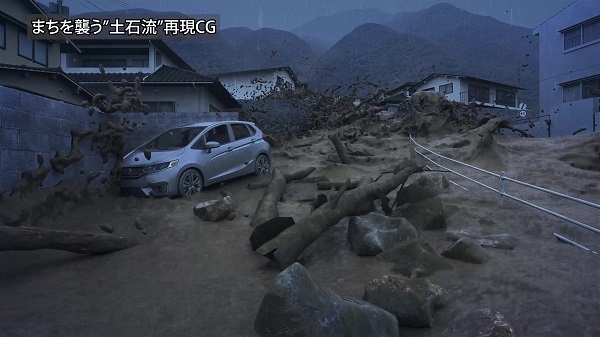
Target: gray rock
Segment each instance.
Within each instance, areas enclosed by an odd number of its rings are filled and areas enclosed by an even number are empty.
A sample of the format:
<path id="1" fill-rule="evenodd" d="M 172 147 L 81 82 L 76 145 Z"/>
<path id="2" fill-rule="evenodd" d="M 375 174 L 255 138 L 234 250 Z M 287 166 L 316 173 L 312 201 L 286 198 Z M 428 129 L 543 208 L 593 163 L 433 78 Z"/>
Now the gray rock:
<path id="1" fill-rule="evenodd" d="M 380 337 L 387 336 L 391 337 L 398 336 L 398 323 L 394 315 L 376 306 L 361 300 L 351 298 L 341 297 L 331 291 L 321 288 L 311 277 L 304 267 L 298 263 L 295 263 L 278 275 L 263 299 L 254 322 L 254 329 L 262 337 L 279 336 L 314 337 L 329 336 Z"/>
<path id="2" fill-rule="evenodd" d="M 456 318 L 443 333 L 443 337 L 512 337 L 514 336 L 512 328 L 509 323 L 505 320 L 504 316 L 497 312 L 491 309 L 477 309 L 465 313 Z"/>
<path id="3" fill-rule="evenodd" d="M 393 275 L 386 275 L 381 278 L 373 280 L 366 285 L 363 299 L 395 315 L 400 326 L 423 327 L 429 327 L 433 326 L 433 314 L 434 310 L 442 306 L 448 299 L 448 295 L 438 286 L 432 283 L 427 278 L 410 279 L 403 276 Z"/>
<path id="4" fill-rule="evenodd" d="M 507 234 L 498 234 L 492 235 L 480 236 L 463 231 L 450 231 L 446 233 L 446 238 L 451 241 L 457 241 L 462 238 L 466 237 L 478 243 L 482 246 L 503 249 L 513 249 L 518 245 L 519 239 L 513 235 Z"/>
<path id="5" fill-rule="evenodd" d="M 417 203 L 423 200 L 431 198 L 439 194 L 439 192 L 434 188 L 430 186 L 423 186 L 417 183 L 413 183 L 398 190 L 396 195 L 395 204 L 400 207 L 406 203 Z"/>
<path id="6" fill-rule="evenodd" d="M 417 278 L 429 275 L 438 270 L 452 269 L 452 266 L 443 258 L 435 253 L 432 247 L 427 243 L 423 241 L 415 239 L 403 241 L 396 244 L 391 248 L 376 256 L 377 260 L 382 261 L 395 263 L 395 265 L 391 270 L 396 273 L 412 278 Z"/>
<path id="7" fill-rule="evenodd" d="M 396 242 L 409 239 L 418 238 L 418 231 L 405 218 L 395 218 L 376 213 L 370 213 L 362 216 L 351 217 L 349 221 L 347 238 L 351 245 L 354 252 L 360 256 L 374 256 L 392 247 Z"/>
<path id="8" fill-rule="evenodd" d="M 437 196 L 405 206 L 400 211 L 401 216 L 405 218 L 418 229 L 423 230 L 441 229 L 446 227 L 445 213 L 441 199 Z"/>
<path id="9" fill-rule="evenodd" d="M 490 258 L 489 254 L 482 248 L 480 244 L 470 239 L 465 237 L 460 239 L 449 246 L 446 250 L 441 253 L 441 255 L 448 258 L 457 260 L 469 263 L 477 264 L 481 264 L 489 260 Z"/>

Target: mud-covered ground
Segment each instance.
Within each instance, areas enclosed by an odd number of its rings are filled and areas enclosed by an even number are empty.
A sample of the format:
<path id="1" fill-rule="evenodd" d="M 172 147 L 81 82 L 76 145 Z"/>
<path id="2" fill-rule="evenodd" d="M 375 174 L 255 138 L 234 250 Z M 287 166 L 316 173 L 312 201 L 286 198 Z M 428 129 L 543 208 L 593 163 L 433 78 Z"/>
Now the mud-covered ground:
<path id="1" fill-rule="evenodd" d="M 251 251 L 248 239 L 253 229 L 248 225 L 264 190 L 247 190 L 246 185 L 265 178 L 245 177 L 212 187 L 200 194 L 184 199 L 145 199 L 106 197 L 79 205 L 62 217 L 41 220 L 40 227 L 101 232 L 98 225 L 111 223 L 116 229 L 114 234 L 137 238 L 140 242 L 133 248 L 101 256 L 82 256 L 60 251 L 0 252 L 0 336 L 254 336 L 253 321 L 264 294 L 279 271 L 270 267 L 266 258 Z M 448 259 L 455 269 L 436 272 L 427 277 L 449 293 L 451 299 L 434 314 L 433 328 L 401 328 L 401 336 L 439 336 L 453 318 L 464 311 L 489 307 L 502 313 L 513 326 L 516 336 L 600 336 L 600 256 L 558 241 L 552 234 L 557 232 L 600 253 L 600 235 L 510 200 L 502 208 L 498 204 L 498 195 L 463 179 L 445 173 L 455 183 L 442 196 L 448 219 L 448 230 L 467 230 L 479 234 L 513 234 L 521 240 L 514 250 L 486 248 L 493 258 L 480 266 Z M 496 137 L 498 144 L 470 161 L 495 172 L 504 171 L 511 177 L 600 204 L 600 171 L 580 169 L 570 165 L 582 151 L 600 145 L 600 134 L 553 139 L 532 139 Z M 346 240 L 347 218 L 329 230 L 308 248 L 301 258 L 305 266 L 318 283 L 341 295 L 361 298 L 367 282 L 390 272 L 392 264 L 379 262 L 373 257 L 358 257 L 352 253 Z M 409 155 L 409 140 L 401 135 L 384 138 L 364 137 L 352 146 L 372 152 L 379 159 L 366 165 L 344 165 L 324 161 L 335 151 L 327 138 L 318 133 L 313 136 L 314 146 L 274 151 L 273 165 L 286 171 L 311 166 L 318 167 L 312 175 L 326 175 L 331 181 L 376 177 L 396 161 Z M 508 183 L 506 192 L 600 228 L 600 210 L 534 191 Z M 221 190 L 229 191 L 242 209 L 234 221 L 203 222 L 191 210 L 198 202 L 218 198 Z M 281 215 L 299 219 L 310 211 L 309 203 L 297 201 L 317 194 L 315 183 L 289 183 L 279 210 Z M 419 139 L 422 144 L 462 159 L 469 156 L 448 139 L 438 141 Z M 425 231 L 423 236 L 439 253 L 451 243 L 443 238 L 445 230 Z M 451 165 L 493 187 L 498 187 L 498 179 Z M 134 226 L 135 217 L 140 217 L 148 233 L 144 236 Z"/>

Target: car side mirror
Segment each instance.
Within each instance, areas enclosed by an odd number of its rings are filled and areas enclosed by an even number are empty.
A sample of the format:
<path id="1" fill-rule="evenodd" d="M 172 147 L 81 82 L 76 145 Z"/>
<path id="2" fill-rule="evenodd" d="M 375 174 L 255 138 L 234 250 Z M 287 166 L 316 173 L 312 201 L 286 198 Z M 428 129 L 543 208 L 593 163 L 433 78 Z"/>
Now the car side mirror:
<path id="1" fill-rule="evenodd" d="M 205 144 L 205 148 L 207 149 L 207 153 L 211 153 L 211 149 L 220 147 L 221 144 L 218 142 L 214 141 L 210 141 Z"/>

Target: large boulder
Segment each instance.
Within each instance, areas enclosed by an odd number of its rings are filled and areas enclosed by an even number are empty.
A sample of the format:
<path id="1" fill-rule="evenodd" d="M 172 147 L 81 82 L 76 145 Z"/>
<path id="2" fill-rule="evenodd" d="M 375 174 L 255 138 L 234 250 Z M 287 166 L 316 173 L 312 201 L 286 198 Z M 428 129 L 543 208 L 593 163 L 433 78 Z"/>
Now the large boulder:
<path id="1" fill-rule="evenodd" d="M 484 247 L 489 247 L 503 249 L 513 249 L 518 245 L 519 239 L 513 235 L 507 234 L 500 234 L 481 236 L 469 233 L 465 231 L 449 231 L 445 233 L 447 239 L 454 242 L 466 237 L 476 242 Z"/>
<path id="2" fill-rule="evenodd" d="M 448 258 L 457 260 L 469 263 L 478 264 L 482 264 L 490 259 L 489 255 L 481 245 L 470 239 L 465 237 L 457 241 L 452 244 L 445 250 L 440 254 L 443 256 Z"/>
<path id="3" fill-rule="evenodd" d="M 413 183 L 398 190 L 396 195 L 395 204 L 400 207 L 406 203 L 417 203 L 426 199 L 428 199 L 438 195 L 440 193 L 436 189 L 431 186 L 423 186 L 417 183 Z"/>
<path id="4" fill-rule="evenodd" d="M 417 278 L 429 275 L 438 270 L 452 269 L 452 267 L 445 259 L 438 255 L 428 243 L 417 239 L 402 241 L 396 244 L 391 248 L 381 253 L 376 256 L 377 260 L 387 262 L 392 262 L 396 264 L 391 270 L 396 273 L 398 273 L 410 278 Z"/>
<path id="5" fill-rule="evenodd" d="M 298 263 L 294 263 L 277 276 L 261 303 L 254 324 L 255 331 L 261 336 L 265 337 L 278 336 L 317 337 L 325 336 L 329 337 L 340 336 L 369 337 L 398 336 L 398 323 L 394 315 L 376 306 L 361 300 L 351 298 L 341 297 L 326 289 L 321 288 L 311 277 L 304 267 Z"/>
<path id="6" fill-rule="evenodd" d="M 427 278 L 411 279 L 397 275 L 387 275 L 380 278 L 376 279 L 368 283 L 365 288 L 363 299 L 395 315 L 400 326 L 423 327 L 429 327 L 433 326 L 433 314 L 434 310 L 442 306 L 448 299 L 448 295 L 438 286 L 432 283 Z"/>
<path id="7" fill-rule="evenodd" d="M 504 316 L 497 312 L 491 309 L 477 309 L 464 313 L 456 318 L 443 333 L 443 337 L 479 337 L 483 336 L 488 337 L 514 337 L 513 330 L 509 323 L 505 320 Z"/>
<path id="8" fill-rule="evenodd" d="M 363 216 L 359 216 L 351 217 L 349 221 L 347 238 L 354 252 L 360 256 L 374 256 L 390 248 L 397 242 L 404 240 L 417 238 L 418 234 L 417 230 L 406 219 L 390 217 L 377 213 L 370 213 Z"/>
<path id="9" fill-rule="evenodd" d="M 440 196 L 436 196 L 411 204 L 407 204 L 400 209 L 401 216 L 405 218 L 419 230 L 429 230 L 446 228 L 446 218 L 442 202 Z"/>

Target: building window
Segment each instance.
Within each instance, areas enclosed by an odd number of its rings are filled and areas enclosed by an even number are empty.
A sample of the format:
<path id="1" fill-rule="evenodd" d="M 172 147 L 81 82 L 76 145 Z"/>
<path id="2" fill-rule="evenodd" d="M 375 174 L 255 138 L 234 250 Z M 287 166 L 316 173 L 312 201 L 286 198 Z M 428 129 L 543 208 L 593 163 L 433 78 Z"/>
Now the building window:
<path id="1" fill-rule="evenodd" d="M 2 22 L 0 22 L 0 47 L 1 49 L 5 49 L 6 47 L 6 27 L 4 23 Z"/>
<path id="2" fill-rule="evenodd" d="M 489 103 L 489 98 L 490 96 L 489 92 L 489 88 L 475 85 L 469 85 L 468 90 L 468 100 L 469 102 L 478 101 L 484 103 Z"/>
<path id="3" fill-rule="evenodd" d="M 31 60 L 33 59 L 33 44 L 31 40 L 27 39 L 27 35 L 24 31 L 20 31 L 18 37 L 18 55 Z"/>
<path id="4" fill-rule="evenodd" d="M 564 50 L 567 50 L 585 44 L 600 40 L 600 17 L 589 22 L 570 29 L 563 32 L 564 40 Z"/>
<path id="5" fill-rule="evenodd" d="M 581 99 L 581 84 L 582 83 L 578 82 L 574 84 L 564 85 L 563 88 L 563 102 L 569 102 L 579 100 Z"/>
<path id="6" fill-rule="evenodd" d="M 132 59 L 131 62 L 131 67 L 135 67 L 146 68 L 149 66 L 149 62 L 148 59 Z"/>
<path id="7" fill-rule="evenodd" d="M 502 90 L 496 90 L 496 100 L 495 104 L 513 107 L 515 107 L 515 93 L 510 91 Z"/>
<path id="8" fill-rule="evenodd" d="M 592 90 L 600 90 L 600 77 L 596 77 L 588 80 L 583 81 L 582 86 L 582 99 L 586 99 L 594 97 L 591 93 Z"/>
<path id="9" fill-rule="evenodd" d="M 175 102 L 173 101 L 145 101 L 143 102 L 149 106 L 150 113 L 151 112 L 175 112 Z"/>
<path id="10" fill-rule="evenodd" d="M 48 64 L 48 46 L 46 42 L 42 40 L 31 40 L 27 38 L 27 33 L 21 30 L 18 35 L 18 55 L 25 58 L 33 61 L 42 65 L 47 66 Z"/>
<path id="11" fill-rule="evenodd" d="M 453 93 L 453 83 L 447 83 L 449 84 L 441 85 L 439 87 L 439 92 L 443 93 L 444 94 L 449 94 Z"/>

